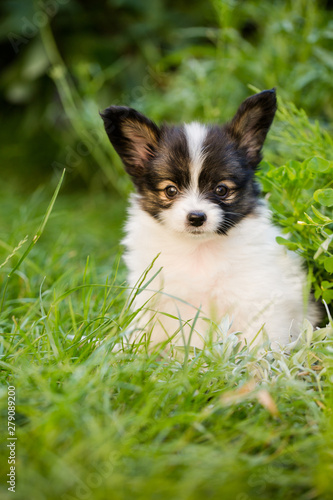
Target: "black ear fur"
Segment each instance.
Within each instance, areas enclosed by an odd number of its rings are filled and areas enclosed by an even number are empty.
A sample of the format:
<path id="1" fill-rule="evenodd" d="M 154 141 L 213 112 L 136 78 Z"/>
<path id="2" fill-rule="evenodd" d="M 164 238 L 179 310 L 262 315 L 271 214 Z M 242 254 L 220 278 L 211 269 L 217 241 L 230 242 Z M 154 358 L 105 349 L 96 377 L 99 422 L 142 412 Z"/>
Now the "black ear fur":
<path id="1" fill-rule="evenodd" d="M 241 104 L 232 120 L 226 127 L 227 131 L 232 137 L 236 141 L 237 147 L 241 148 L 245 151 L 250 167 L 255 168 L 261 160 L 261 150 L 265 139 L 274 117 L 277 107 L 276 93 L 274 89 L 263 91 L 248 98 Z"/>
<path id="2" fill-rule="evenodd" d="M 154 157 L 156 147 L 160 137 L 160 130 L 156 124 L 143 115 L 132 108 L 120 106 L 110 106 L 100 113 L 104 122 L 104 126 L 110 141 L 122 160 L 128 173 L 134 177 L 139 177 L 144 173 L 148 162 Z"/>

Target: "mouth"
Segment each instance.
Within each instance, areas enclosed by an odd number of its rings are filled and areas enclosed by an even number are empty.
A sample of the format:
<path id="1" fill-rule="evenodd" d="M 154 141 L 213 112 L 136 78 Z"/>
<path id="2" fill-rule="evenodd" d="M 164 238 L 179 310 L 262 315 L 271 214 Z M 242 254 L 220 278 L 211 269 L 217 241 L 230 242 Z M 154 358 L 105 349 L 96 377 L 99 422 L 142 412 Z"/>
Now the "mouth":
<path id="1" fill-rule="evenodd" d="M 208 235 L 210 233 L 201 228 L 187 228 L 187 233 L 191 235 L 196 236 Z"/>

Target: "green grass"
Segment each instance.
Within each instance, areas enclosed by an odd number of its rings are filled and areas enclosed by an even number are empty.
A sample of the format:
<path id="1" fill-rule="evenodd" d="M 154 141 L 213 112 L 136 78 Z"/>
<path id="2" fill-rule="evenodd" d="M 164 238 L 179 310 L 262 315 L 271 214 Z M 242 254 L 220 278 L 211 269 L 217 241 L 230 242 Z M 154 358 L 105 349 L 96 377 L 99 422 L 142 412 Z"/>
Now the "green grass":
<path id="1" fill-rule="evenodd" d="M 12 493 L 7 491 L 7 385 L 16 386 L 17 486 L 16 498 L 53 499 L 183 499 L 293 499 L 306 500 L 331 498 L 333 423 L 332 419 L 333 355 L 332 328 L 314 331 L 307 323 L 297 346 L 290 351 L 256 353 L 252 348 L 241 348 L 237 337 L 222 335 L 222 342 L 197 353 L 176 351 L 172 357 L 161 352 L 149 353 L 144 346 L 129 346 L 123 342 L 133 314 L 128 309 L 124 283 L 125 271 L 119 257 L 120 224 L 126 214 L 124 201 L 105 194 L 60 194 L 41 237 L 22 261 L 24 252 L 42 222 L 52 195 L 49 190 L 39 190 L 28 200 L 10 192 L 10 186 L 3 186 L 1 202 L 5 216 L 0 239 L 0 263 L 4 261 L 28 234 L 27 240 L 0 270 L 2 295 L 0 360 L 1 384 L 1 499 L 11 498 Z M 16 267 L 5 288 L 6 276 Z"/>

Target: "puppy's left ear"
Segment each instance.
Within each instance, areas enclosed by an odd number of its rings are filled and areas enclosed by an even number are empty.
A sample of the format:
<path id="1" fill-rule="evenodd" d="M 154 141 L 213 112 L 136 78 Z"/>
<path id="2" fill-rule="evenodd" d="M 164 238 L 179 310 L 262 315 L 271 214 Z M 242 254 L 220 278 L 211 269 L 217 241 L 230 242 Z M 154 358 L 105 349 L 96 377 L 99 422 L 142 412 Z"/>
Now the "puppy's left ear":
<path id="1" fill-rule="evenodd" d="M 150 160 L 154 157 L 159 139 L 160 135 L 160 130 L 156 124 L 140 113 L 132 108 L 120 106 L 110 106 L 100 114 L 104 122 L 105 129 L 110 141 L 124 163 L 126 171 L 131 175 L 134 181 L 145 173 Z"/>
<path id="2" fill-rule="evenodd" d="M 265 139 L 274 117 L 277 107 L 276 94 L 274 89 L 263 91 L 248 98 L 241 104 L 232 120 L 227 126 L 227 130 L 235 141 L 238 147 L 244 150 L 250 166 L 255 169 L 261 160 L 261 150 Z"/>

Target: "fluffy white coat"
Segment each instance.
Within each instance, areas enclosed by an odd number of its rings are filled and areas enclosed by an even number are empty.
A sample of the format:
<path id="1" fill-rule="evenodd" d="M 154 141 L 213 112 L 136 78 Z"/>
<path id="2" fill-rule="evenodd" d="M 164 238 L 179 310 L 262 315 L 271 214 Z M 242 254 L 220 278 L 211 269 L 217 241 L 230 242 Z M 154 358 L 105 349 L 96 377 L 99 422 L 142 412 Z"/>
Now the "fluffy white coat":
<path id="1" fill-rule="evenodd" d="M 147 281 L 159 268 L 163 269 L 143 292 L 137 295 L 134 306 L 145 310 L 138 324 L 138 335 L 143 331 L 151 332 L 151 340 L 155 345 L 177 332 L 175 343 L 189 342 L 193 346 L 202 347 L 204 339 L 209 333 L 212 319 L 217 325 L 226 314 L 232 321 L 231 331 L 240 331 L 248 342 L 256 338 L 255 343 L 261 343 L 263 339 L 261 332 L 266 332 L 271 342 L 288 343 L 294 332 L 298 332 L 304 317 L 315 323 L 318 318 L 317 309 L 314 303 L 307 301 L 306 274 L 298 257 L 276 243 L 275 238 L 280 234 L 270 221 L 270 214 L 263 202 L 252 215 L 245 218 L 225 235 L 212 234 L 203 238 L 184 233 L 178 233 L 155 220 L 140 207 L 137 195 L 133 195 L 123 243 L 126 247 L 125 260 L 129 271 L 128 278 L 130 287 L 135 287 L 143 274 L 155 257 L 160 254 L 148 276 Z M 200 318 L 195 323 L 192 333 L 193 321 L 200 307 Z"/>

